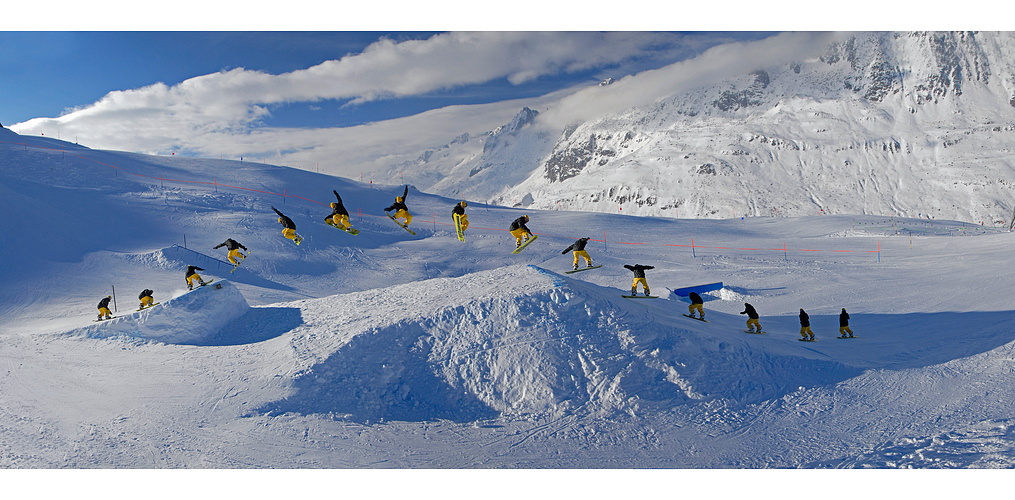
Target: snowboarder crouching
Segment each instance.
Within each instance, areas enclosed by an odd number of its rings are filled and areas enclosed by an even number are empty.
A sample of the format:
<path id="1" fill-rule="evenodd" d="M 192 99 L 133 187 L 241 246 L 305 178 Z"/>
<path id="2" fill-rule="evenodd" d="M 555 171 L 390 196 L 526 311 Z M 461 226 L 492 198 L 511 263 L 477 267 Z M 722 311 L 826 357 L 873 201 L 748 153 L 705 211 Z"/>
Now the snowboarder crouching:
<path id="1" fill-rule="evenodd" d="M 629 265 L 624 265 L 624 267 L 630 270 L 634 273 L 634 279 L 632 285 L 631 295 L 634 296 L 637 292 L 637 285 L 641 282 L 645 296 L 650 296 L 650 291 L 645 274 L 645 270 L 654 269 L 654 266 L 648 266 L 637 264 L 633 266 Z"/>
<path id="2" fill-rule="evenodd" d="M 246 255 L 242 254 L 238 249 L 249 250 L 244 246 L 231 238 L 212 248 L 217 249 L 224 246 L 227 248 L 228 252 L 227 258 L 234 266 L 239 264 L 237 257 L 240 259 L 245 259 Z"/>
<path id="3" fill-rule="evenodd" d="M 561 254 L 565 254 L 569 251 L 573 251 L 573 269 L 577 270 L 580 262 L 579 257 L 585 258 L 586 267 L 593 267 L 592 262 L 590 257 L 585 249 L 589 237 L 584 237 L 579 239 L 561 253 Z"/>
<path id="4" fill-rule="evenodd" d="M 274 207 L 272 205 L 272 209 L 279 217 L 278 222 L 283 225 L 283 236 L 294 241 L 297 245 L 303 240 L 295 233 L 296 227 L 295 223 L 288 217 L 283 214 Z"/>
<path id="5" fill-rule="evenodd" d="M 395 202 L 390 206 L 384 209 L 384 212 L 388 212 L 394 210 L 394 214 L 390 216 L 394 219 L 398 219 L 400 218 L 404 219 L 404 226 L 408 227 L 413 218 L 409 212 L 405 203 L 405 199 L 407 196 L 408 190 L 408 186 L 406 185 L 402 196 L 396 197 Z"/>
<path id="6" fill-rule="evenodd" d="M 701 319 L 704 319 L 703 304 L 703 300 L 700 295 L 695 292 L 689 292 L 689 299 L 692 301 L 688 308 L 690 317 L 694 317 L 694 311 L 697 310 Z"/>
<path id="7" fill-rule="evenodd" d="M 202 287 L 205 283 L 203 279 L 196 271 L 203 271 L 204 269 L 193 265 L 189 265 L 185 276 L 188 286 L 188 290 L 192 290 L 195 279 Z"/>
<path id="8" fill-rule="evenodd" d="M 336 190 L 333 190 L 338 202 L 331 202 L 332 213 L 325 219 L 325 222 L 331 225 L 339 227 L 340 229 L 347 230 L 351 228 L 351 224 L 349 222 L 349 214 Z"/>
<path id="9" fill-rule="evenodd" d="M 145 289 L 139 294 L 140 306 L 139 308 L 142 309 L 150 306 L 154 302 L 153 295 L 153 291 L 149 289 Z"/>
<path id="10" fill-rule="evenodd" d="M 809 316 L 801 307 L 799 315 L 799 318 L 801 326 L 800 333 L 803 339 L 814 340 L 814 335 L 811 329 L 809 321 Z"/>
<path id="11" fill-rule="evenodd" d="M 469 227 L 468 217 L 465 213 L 465 208 L 467 207 L 467 203 L 464 201 L 457 203 L 452 210 L 452 216 L 454 221 L 455 216 L 457 215 L 460 222 L 461 228 L 463 232 Z"/>
<path id="12" fill-rule="evenodd" d="M 532 234 L 525 224 L 529 221 L 529 215 L 523 215 L 512 222 L 509 228 L 510 234 L 516 238 L 516 249 L 522 245 L 524 235 L 524 241 L 528 241 L 532 236 Z"/>
<path id="13" fill-rule="evenodd" d="M 739 313 L 742 314 L 747 314 L 749 319 L 748 319 L 746 324 L 749 330 L 753 332 L 754 331 L 761 332 L 762 328 L 759 322 L 759 316 L 757 312 L 753 306 L 749 303 L 745 303 L 745 310 Z"/>
<path id="14" fill-rule="evenodd" d="M 839 318 L 840 325 L 839 332 L 841 337 L 847 337 L 847 332 L 849 337 L 853 337 L 853 333 L 848 325 L 849 316 L 845 309 L 846 308 L 842 308 Z"/>
<path id="15" fill-rule="evenodd" d="M 112 298 L 111 295 L 108 295 L 99 301 L 98 308 L 98 319 L 100 320 L 104 319 L 104 315 L 106 319 L 111 319 L 111 312 L 108 307 L 109 303 Z"/>

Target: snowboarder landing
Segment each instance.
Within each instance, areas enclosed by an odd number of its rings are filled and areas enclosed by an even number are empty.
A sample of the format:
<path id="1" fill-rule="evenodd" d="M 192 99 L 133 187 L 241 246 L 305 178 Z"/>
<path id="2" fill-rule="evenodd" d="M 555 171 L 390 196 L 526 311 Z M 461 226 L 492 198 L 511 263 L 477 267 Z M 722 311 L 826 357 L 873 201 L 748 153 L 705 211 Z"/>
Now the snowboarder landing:
<path id="1" fill-rule="evenodd" d="M 398 219 L 400 218 L 404 220 L 404 226 L 408 227 L 413 218 L 409 212 L 405 203 L 408 191 L 408 186 L 406 185 L 402 196 L 395 198 L 395 203 L 384 209 L 385 213 L 395 210 L 394 215 L 388 215 L 394 219 Z"/>
<path id="2" fill-rule="evenodd" d="M 584 258 L 586 263 L 586 267 L 592 268 L 593 266 L 591 259 L 585 249 L 589 237 L 583 237 L 574 242 L 573 244 L 560 253 L 565 254 L 569 251 L 573 251 L 573 269 L 577 270 L 579 266 L 580 257 Z"/>
<path id="3" fill-rule="evenodd" d="M 845 309 L 846 308 L 842 308 L 839 317 L 839 321 L 840 325 L 839 332 L 841 337 L 849 337 L 853 337 L 853 333 L 848 325 L 849 316 Z"/>
<path id="4" fill-rule="evenodd" d="M 801 307 L 799 315 L 799 318 L 801 326 L 800 332 L 802 339 L 809 340 L 814 340 L 814 335 L 811 329 L 809 321 L 809 315 Z"/>
<path id="5" fill-rule="evenodd" d="M 754 331 L 761 332 L 762 328 L 759 322 L 759 316 L 757 312 L 753 306 L 749 303 L 745 303 L 745 310 L 739 313 L 742 314 L 747 314 L 749 319 L 748 319 L 746 324 L 749 330 L 753 332 Z"/>
<path id="6" fill-rule="evenodd" d="M 185 276 L 188 288 L 188 290 L 192 290 L 193 288 L 194 281 L 197 281 L 202 287 L 205 283 L 203 279 L 196 271 L 203 271 L 204 269 L 193 265 L 189 265 L 186 272 L 186 276 Z"/>
<path id="7" fill-rule="evenodd" d="M 352 228 L 349 222 L 349 214 L 336 190 L 333 190 L 338 202 L 332 202 L 330 205 L 332 209 L 332 213 L 326 217 L 325 222 L 344 230 L 348 230 Z"/>
<path id="8" fill-rule="evenodd" d="M 246 251 L 249 251 L 245 246 L 230 238 L 212 248 L 217 249 L 225 246 L 228 251 L 227 257 L 230 263 L 231 263 L 235 266 L 239 265 L 237 258 L 245 260 L 246 256 L 238 250 L 241 248 Z"/>
<path id="9" fill-rule="evenodd" d="M 634 279 L 632 285 L 631 295 L 633 296 L 637 294 L 637 287 L 640 282 L 642 286 L 645 296 L 650 296 L 650 289 L 645 274 L 645 270 L 654 269 L 654 266 L 648 266 L 637 264 L 633 266 L 629 265 L 624 265 L 624 267 L 630 270 L 634 273 Z"/>
<path id="10" fill-rule="evenodd" d="M 279 216 L 278 221 L 283 227 L 283 236 L 294 241 L 298 246 L 303 239 L 295 233 L 296 225 L 291 219 L 272 206 L 272 210 Z"/>
<path id="11" fill-rule="evenodd" d="M 149 289 L 144 289 L 139 295 L 140 304 L 139 308 L 142 309 L 151 306 L 154 301 L 153 296 L 153 291 Z"/>
<path id="12" fill-rule="evenodd" d="M 453 221 L 457 215 L 457 217 L 460 225 L 463 232 L 467 229 L 469 225 L 468 218 L 465 212 L 465 208 L 467 207 L 467 203 L 463 200 L 458 203 L 452 208 L 452 213 Z"/>
<path id="13" fill-rule="evenodd" d="M 699 319 L 704 319 L 703 304 L 703 300 L 700 295 L 695 292 L 689 292 L 689 298 L 691 301 L 691 303 L 688 307 L 689 312 L 689 316 L 694 317 L 694 311 L 697 310 L 699 314 Z"/>
<path id="14" fill-rule="evenodd" d="M 97 308 L 98 308 L 98 320 L 108 319 L 112 318 L 111 312 L 108 306 L 112 298 L 111 295 L 108 295 L 99 301 Z"/>
<path id="15" fill-rule="evenodd" d="M 529 221 L 529 215 L 523 215 L 512 222 L 509 228 L 510 234 L 516 238 L 516 248 L 518 248 L 522 245 L 524 236 L 524 241 L 528 241 L 532 236 L 532 234 L 525 224 Z"/>

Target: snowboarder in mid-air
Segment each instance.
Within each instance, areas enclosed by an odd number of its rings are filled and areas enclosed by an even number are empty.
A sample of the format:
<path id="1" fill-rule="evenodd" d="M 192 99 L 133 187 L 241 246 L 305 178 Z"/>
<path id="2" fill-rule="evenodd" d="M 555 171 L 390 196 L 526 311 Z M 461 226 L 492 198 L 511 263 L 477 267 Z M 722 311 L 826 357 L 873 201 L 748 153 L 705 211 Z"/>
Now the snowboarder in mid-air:
<path id="1" fill-rule="evenodd" d="M 748 319 L 746 324 L 750 332 L 754 332 L 756 327 L 756 332 L 761 332 L 762 328 L 759 322 L 759 316 L 757 312 L 753 306 L 749 303 L 745 303 L 745 310 L 739 313 L 742 314 L 747 314 L 749 319 Z"/>
<path id="2" fill-rule="evenodd" d="M 278 221 L 283 227 L 283 236 L 293 241 L 298 245 L 301 243 L 302 239 L 295 231 L 296 227 L 295 223 L 288 217 L 272 206 L 272 210 L 279 216 Z"/>
<path id="3" fill-rule="evenodd" d="M 689 293 L 689 299 L 692 301 L 688 308 L 690 317 L 694 317 L 694 311 L 697 310 L 699 314 L 700 319 L 704 320 L 703 304 L 703 300 L 700 295 L 693 291 Z"/>
<path id="4" fill-rule="evenodd" d="M 332 213 L 327 216 L 325 220 L 327 224 L 331 225 L 343 230 L 348 231 L 352 228 L 349 222 L 349 214 L 336 190 L 332 190 L 338 202 L 332 202 L 330 205 L 332 209 Z"/>
<path id="5" fill-rule="evenodd" d="M 111 319 L 112 317 L 110 309 L 108 307 L 110 302 L 112 298 L 111 295 L 108 295 L 99 301 L 98 308 L 98 320 Z"/>
<path id="6" fill-rule="evenodd" d="M 802 340 L 815 340 L 814 335 L 811 329 L 809 321 L 809 315 L 801 307 L 799 315 L 799 318 L 801 326 L 800 333 L 802 337 L 801 341 Z"/>
<path id="7" fill-rule="evenodd" d="M 413 218 L 409 212 L 405 203 L 408 191 L 408 185 L 406 185 L 402 196 L 396 197 L 395 202 L 390 206 L 384 209 L 384 212 L 396 211 L 393 215 L 387 215 L 393 219 L 397 219 L 401 218 L 405 221 L 402 225 L 407 228 L 410 224 Z"/>
<path id="8" fill-rule="evenodd" d="M 650 289 L 645 274 L 645 270 L 654 269 L 654 266 L 648 266 L 637 264 L 633 266 L 629 265 L 624 265 L 624 267 L 630 270 L 634 273 L 634 279 L 632 285 L 631 296 L 635 296 L 637 293 L 637 285 L 641 282 L 645 296 L 650 296 Z"/>
<path id="9" fill-rule="evenodd" d="M 153 291 L 149 289 L 144 289 L 139 295 L 140 304 L 139 309 L 143 309 L 152 305 L 154 301 L 153 295 Z"/>
<path id="10" fill-rule="evenodd" d="M 849 316 L 845 309 L 846 308 L 842 308 L 839 318 L 840 325 L 839 332 L 841 337 L 845 338 L 850 337 L 854 336 L 848 324 Z"/>
<path id="11" fill-rule="evenodd" d="M 453 207 L 452 212 L 453 222 L 454 220 L 462 235 L 469 225 L 468 217 L 465 212 L 467 205 L 466 201 L 462 200 Z"/>
<path id="12" fill-rule="evenodd" d="M 206 284 L 203 279 L 196 271 L 203 271 L 204 269 L 192 265 L 188 265 L 185 277 L 187 282 L 188 290 L 192 290 L 193 288 L 194 281 L 196 281 L 202 286 Z"/>
<path id="13" fill-rule="evenodd" d="M 246 251 L 249 251 L 246 247 L 234 240 L 230 238 L 212 248 L 217 249 L 225 246 L 228 251 L 227 258 L 234 266 L 238 266 L 240 261 L 237 260 L 237 258 L 245 260 L 246 256 L 238 250 L 241 248 Z"/>
<path id="14" fill-rule="evenodd" d="M 526 225 L 529 220 L 529 215 L 523 215 L 512 222 L 509 228 L 510 234 L 516 238 L 516 249 L 520 247 L 523 243 L 523 236 L 526 243 L 533 235 Z"/>
<path id="15" fill-rule="evenodd" d="M 588 237 L 584 237 L 577 240 L 570 246 L 561 252 L 561 254 L 565 254 L 569 251 L 573 251 L 573 269 L 577 271 L 579 267 L 580 257 L 584 258 L 586 263 L 586 267 L 591 268 L 593 265 L 590 257 L 585 248 L 589 239 Z"/>

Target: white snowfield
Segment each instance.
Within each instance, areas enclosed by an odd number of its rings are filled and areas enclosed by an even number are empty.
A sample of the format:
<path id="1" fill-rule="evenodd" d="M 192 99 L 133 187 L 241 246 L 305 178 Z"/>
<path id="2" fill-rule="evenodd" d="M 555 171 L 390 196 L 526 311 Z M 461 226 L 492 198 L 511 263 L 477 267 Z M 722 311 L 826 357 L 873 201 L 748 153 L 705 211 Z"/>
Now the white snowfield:
<path id="1" fill-rule="evenodd" d="M 0 130 L 0 264 L 0 467 L 19 468 L 1005 468 L 1015 467 L 1015 368 L 1011 260 L 1015 235 L 998 228 L 953 221 L 925 221 L 874 216 L 770 217 L 721 220 L 665 219 L 576 212 L 517 210 L 471 203 L 465 243 L 456 240 L 449 212 L 456 201 L 409 190 L 415 238 L 382 216 L 402 186 L 373 186 L 295 169 L 239 162 L 154 157 L 101 151 Z M 683 317 L 688 305 L 667 289 L 721 281 L 724 289 L 704 295 L 707 324 Z M 361 235 L 353 236 L 324 225 L 333 188 L 340 193 Z M 572 256 L 561 251 L 580 236 L 592 237 L 587 250 L 600 269 L 569 275 Z M 540 239 L 517 256 L 506 226 L 524 212 Z M 646 275 L 657 299 L 625 300 L 633 277 L 623 264 L 655 265 Z M 252 250 L 249 259 L 233 274 L 218 243 L 232 237 Z M 271 205 L 293 218 L 305 240 L 299 247 L 283 238 Z M 96 304 L 116 288 L 118 318 L 95 324 Z M 214 284 L 186 293 L 185 266 L 197 264 Z M 745 334 L 744 302 L 757 307 L 766 335 Z M 818 342 L 799 342 L 799 308 L 808 311 Z M 837 339 L 839 311 L 846 307 L 856 339 Z M 150 287 L 160 305 L 138 313 L 135 296 Z M 218 185 L 171 183 L 164 180 L 214 180 Z M 266 194 L 221 186 L 255 187 Z"/>

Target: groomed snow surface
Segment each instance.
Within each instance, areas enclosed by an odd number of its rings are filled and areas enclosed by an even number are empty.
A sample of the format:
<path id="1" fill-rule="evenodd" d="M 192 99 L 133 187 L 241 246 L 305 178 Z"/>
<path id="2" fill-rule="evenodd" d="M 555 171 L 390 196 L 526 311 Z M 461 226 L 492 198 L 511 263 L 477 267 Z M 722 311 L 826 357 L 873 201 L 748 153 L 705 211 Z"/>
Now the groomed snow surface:
<path id="1" fill-rule="evenodd" d="M 402 192 L 399 185 L 369 185 L 294 169 L 239 162 L 150 157 L 92 150 L 0 130 L 0 200 L 4 286 L 0 296 L 0 465 L 9 468 L 665 468 L 1010 468 L 1015 466 L 1015 366 L 1011 263 L 1015 234 L 961 222 L 846 216 L 696 220 L 644 218 L 592 213 L 524 211 L 472 203 L 466 243 L 457 241 L 449 215 L 455 201 L 409 190 L 416 237 L 393 225 L 380 211 Z M 705 295 L 706 324 L 686 318 L 687 304 L 669 289 L 722 281 L 724 288 Z M 362 233 L 354 237 L 322 224 L 336 188 Z M 568 275 L 572 256 L 560 252 L 581 236 L 591 236 L 588 251 L 601 269 Z M 516 256 L 506 227 L 524 212 L 541 239 Z M 657 299 L 624 300 L 633 276 L 623 264 L 653 264 L 647 278 Z M 233 237 L 253 252 L 235 274 L 215 245 Z M 271 205 L 293 218 L 305 240 L 299 247 L 283 238 Z M 96 323 L 96 304 L 116 287 L 117 318 Z M 756 306 L 767 335 L 745 334 L 744 301 Z M 214 285 L 186 291 L 183 271 L 191 263 Z M 799 342 L 798 309 L 808 311 L 818 342 Z M 847 308 L 856 340 L 836 340 L 839 309 Z M 152 287 L 159 305 L 137 313 L 136 293 Z M 159 179 L 212 180 L 219 185 L 172 183 Z M 244 186 L 268 192 L 241 191 L 220 185 Z"/>

